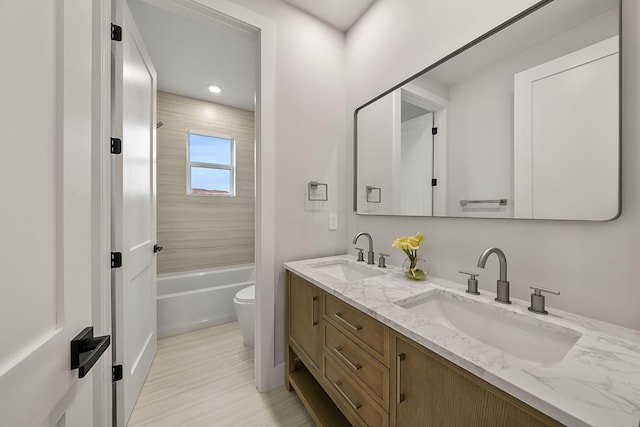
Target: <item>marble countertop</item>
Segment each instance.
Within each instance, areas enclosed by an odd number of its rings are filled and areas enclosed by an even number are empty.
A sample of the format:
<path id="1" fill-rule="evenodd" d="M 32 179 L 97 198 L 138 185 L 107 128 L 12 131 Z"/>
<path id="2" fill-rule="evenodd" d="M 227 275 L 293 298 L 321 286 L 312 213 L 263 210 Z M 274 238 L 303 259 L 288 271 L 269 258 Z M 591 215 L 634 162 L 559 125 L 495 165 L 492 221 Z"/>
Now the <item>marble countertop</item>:
<path id="1" fill-rule="evenodd" d="M 640 332 L 547 307 L 549 315 L 534 314 L 528 311 L 529 302 L 512 298 L 513 304 L 507 305 L 494 302 L 495 293 L 481 290 L 481 295 L 467 295 L 465 285 L 430 276 L 426 281 L 417 282 L 406 279 L 401 269 L 394 266 L 383 269 L 357 262 L 358 267 L 381 271 L 382 275 L 347 282 L 335 278 L 315 267 L 321 263 L 342 262 L 355 262 L 355 257 L 349 254 L 284 263 L 285 268 L 375 318 L 386 325 L 566 425 L 621 426 L 640 427 Z M 397 304 L 400 301 L 409 301 L 434 290 L 443 290 L 457 298 L 473 299 L 484 304 L 495 312 L 526 316 L 526 320 L 546 328 L 575 331 L 582 335 L 560 362 L 544 365 L 522 359 L 417 315 Z"/>

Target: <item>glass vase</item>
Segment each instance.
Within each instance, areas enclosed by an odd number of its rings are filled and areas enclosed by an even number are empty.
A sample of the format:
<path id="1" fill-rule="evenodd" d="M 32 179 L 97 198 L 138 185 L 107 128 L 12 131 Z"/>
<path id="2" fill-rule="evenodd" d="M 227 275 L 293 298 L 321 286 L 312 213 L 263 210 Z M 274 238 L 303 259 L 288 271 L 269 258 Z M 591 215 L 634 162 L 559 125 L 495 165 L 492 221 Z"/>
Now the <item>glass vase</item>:
<path id="1" fill-rule="evenodd" d="M 417 258 L 413 264 L 412 264 L 411 260 L 407 258 L 403 263 L 402 268 L 404 272 L 405 277 L 411 280 L 415 280 L 420 281 L 426 279 L 429 273 L 429 271 L 425 260 L 421 258 Z"/>

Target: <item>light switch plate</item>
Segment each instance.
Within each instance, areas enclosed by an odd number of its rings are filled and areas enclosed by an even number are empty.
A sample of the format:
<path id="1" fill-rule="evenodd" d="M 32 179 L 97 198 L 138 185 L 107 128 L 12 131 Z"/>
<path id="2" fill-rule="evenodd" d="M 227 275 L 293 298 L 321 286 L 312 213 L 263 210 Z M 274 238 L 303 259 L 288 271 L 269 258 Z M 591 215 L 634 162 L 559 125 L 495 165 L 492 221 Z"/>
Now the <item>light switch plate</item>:
<path id="1" fill-rule="evenodd" d="M 329 216 L 329 229 L 330 231 L 334 231 L 338 229 L 338 217 L 337 213 L 330 213 Z"/>

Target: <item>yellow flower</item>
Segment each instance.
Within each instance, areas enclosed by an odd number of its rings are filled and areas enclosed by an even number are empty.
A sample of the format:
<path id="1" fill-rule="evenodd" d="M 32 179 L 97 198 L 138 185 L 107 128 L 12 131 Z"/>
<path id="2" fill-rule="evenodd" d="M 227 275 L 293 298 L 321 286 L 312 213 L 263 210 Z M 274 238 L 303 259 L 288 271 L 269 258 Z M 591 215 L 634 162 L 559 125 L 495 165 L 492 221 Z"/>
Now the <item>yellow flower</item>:
<path id="1" fill-rule="evenodd" d="M 403 250 L 407 248 L 408 246 L 408 241 L 409 237 L 404 236 L 398 237 L 400 238 L 395 239 L 393 243 L 392 242 L 392 247 L 395 247 Z"/>
<path id="2" fill-rule="evenodd" d="M 414 250 L 418 249 L 420 245 L 424 239 L 424 236 L 420 233 L 415 234 L 417 235 L 411 236 L 402 236 L 394 240 L 391 246 L 401 249 L 410 249 Z"/>
<path id="3" fill-rule="evenodd" d="M 393 241 L 392 246 L 393 247 L 400 249 L 406 254 L 409 259 L 410 263 L 409 269 L 404 273 L 408 278 L 414 280 L 424 280 L 426 273 L 421 269 L 416 267 L 418 259 L 418 255 L 417 252 L 424 239 L 424 235 L 419 232 L 412 236 L 401 236 Z"/>
<path id="4" fill-rule="evenodd" d="M 424 240 L 424 236 L 420 233 L 415 234 L 417 235 L 411 236 L 407 239 L 407 245 L 411 248 L 409 249 L 417 250 L 420 246 L 421 242 Z"/>
<path id="5" fill-rule="evenodd" d="M 424 239 L 423 233 L 418 233 L 413 236 L 402 236 L 398 238 L 393 241 L 392 246 L 393 247 L 403 250 L 412 261 L 416 257 L 417 251 Z"/>

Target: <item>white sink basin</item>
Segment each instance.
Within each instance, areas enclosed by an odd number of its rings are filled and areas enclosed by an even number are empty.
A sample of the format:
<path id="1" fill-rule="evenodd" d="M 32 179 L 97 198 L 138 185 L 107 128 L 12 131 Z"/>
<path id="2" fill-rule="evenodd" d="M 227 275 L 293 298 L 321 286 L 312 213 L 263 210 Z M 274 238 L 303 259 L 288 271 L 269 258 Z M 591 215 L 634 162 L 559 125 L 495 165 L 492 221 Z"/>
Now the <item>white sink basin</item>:
<path id="1" fill-rule="evenodd" d="M 317 269 L 323 273 L 342 281 L 352 281 L 364 279 L 381 275 L 383 272 L 374 270 L 363 266 L 356 263 L 345 260 L 338 260 L 330 262 L 317 264 L 312 266 L 313 268 Z"/>
<path id="2" fill-rule="evenodd" d="M 499 307 L 481 300 L 477 300 L 444 291 L 437 290 L 428 293 L 417 300 L 397 304 L 409 311 L 425 318 L 430 322 L 449 328 L 520 359 L 543 365 L 552 365 L 560 362 L 582 335 L 577 331 L 549 323 L 539 319 Z"/>

